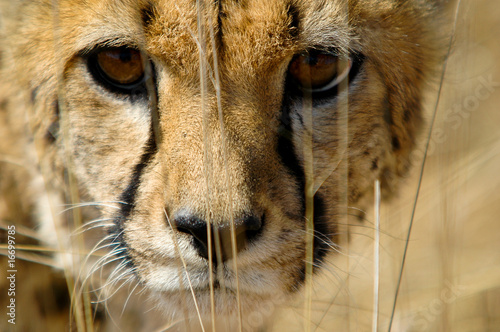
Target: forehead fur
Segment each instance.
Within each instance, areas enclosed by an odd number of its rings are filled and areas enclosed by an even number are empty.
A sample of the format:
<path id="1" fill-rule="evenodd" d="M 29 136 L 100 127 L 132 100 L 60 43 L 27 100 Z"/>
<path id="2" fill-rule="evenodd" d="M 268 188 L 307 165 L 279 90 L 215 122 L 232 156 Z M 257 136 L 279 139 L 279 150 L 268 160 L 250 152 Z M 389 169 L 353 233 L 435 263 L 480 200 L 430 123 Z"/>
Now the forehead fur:
<path id="1" fill-rule="evenodd" d="M 232 1 L 207 1 L 179 0 L 135 1 L 89 0 L 85 1 L 42 1 L 35 4 L 29 2 L 20 10 L 27 13 L 23 16 L 38 21 L 37 25 L 25 25 L 25 35 L 34 36 L 37 40 L 50 42 L 40 43 L 35 50 L 28 40 L 17 40 L 13 43 L 24 43 L 28 46 L 18 47 L 26 51 L 20 57 L 37 56 L 41 51 L 55 58 L 45 63 L 53 63 L 55 68 L 83 50 L 90 49 L 96 45 L 108 46 L 129 45 L 144 49 L 156 61 L 163 63 L 172 71 L 197 76 L 201 58 L 212 64 L 214 50 L 221 65 L 231 72 L 244 65 L 246 75 L 255 75 L 254 69 L 261 68 L 265 71 L 277 67 L 295 54 L 312 48 L 321 49 L 333 49 L 337 52 L 345 53 L 349 50 L 361 51 L 372 37 L 380 46 L 380 36 L 374 36 L 375 31 L 382 31 L 384 26 L 402 27 L 406 30 L 411 29 L 411 25 L 403 24 L 402 20 L 413 20 L 422 13 L 398 1 L 346 0 L 299 1 L 293 0 L 274 1 L 258 0 Z M 412 6 L 431 6 L 424 2 L 416 4 L 412 2 Z M 360 26 L 371 31 L 359 31 Z M 50 16 L 55 20 L 46 20 Z"/>
<path id="2" fill-rule="evenodd" d="M 350 47 L 351 32 L 348 27 L 349 19 L 347 1 L 327 1 L 299 2 L 294 0 L 274 2 L 263 0 L 240 1 L 204 2 L 200 5 L 194 0 L 125 1 L 92 0 L 83 2 L 60 1 L 57 6 L 46 5 L 57 12 L 57 18 L 54 22 L 54 28 L 65 36 L 63 49 L 69 53 L 92 47 L 97 44 L 113 46 L 127 44 L 144 48 L 152 56 L 179 70 L 184 70 L 191 65 L 198 67 L 199 58 L 198 49 L 203 49 L 203 55 L 210 59 L 213 50 L 217 50 L 218 56 L 229 56 L 227 65 L 231 67 L 231 61 L 241 62 L 241 59 L 258 62 L 253 65 L 258 66 L 280 56 L 286 58 L 301 50 L 313 47 L 320 48 L 326 45 L 333 45 L 338 49 L 345 51 Z"/>

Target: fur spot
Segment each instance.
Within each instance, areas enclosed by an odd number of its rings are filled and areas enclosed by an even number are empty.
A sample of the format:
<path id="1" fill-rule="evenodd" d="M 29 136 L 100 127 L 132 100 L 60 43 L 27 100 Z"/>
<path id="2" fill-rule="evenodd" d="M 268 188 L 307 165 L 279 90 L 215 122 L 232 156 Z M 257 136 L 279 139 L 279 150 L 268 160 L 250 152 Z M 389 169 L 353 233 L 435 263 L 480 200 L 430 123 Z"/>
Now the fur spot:
<path id="1" fill-rule="evenodd" d="M 59 126 L 60 110 L 59 103 L 57 99 L 56 99 L 53 104 L 53 119 L 50 125 L 47 130 L 45 137 L 46 139 L 49 143 L 54 143 L 56 140 L 59 132 L 60 124 Z M 32 97 L 33 99 L 33 95 L 32 93 Z"/>
<path id="2" fill-rule="evenodd" d="M 35 103 L 39 88 L 40 87 L 36 87 L 32 89 L 30 95 L 30 100 L 33 105 Z"/>
<path id="3" fill-rule="evenodd" d="M 291 19 L 290 26 L 289 24 L 289 29 L 290 35 L 294 38 L 298 37 L 299 33 L 300 33 L 299 28 L 299 12 L 295 5 L 294 4 L 290 4 L 288 8 L 288 14 Z"/>
<path id="4" fill-rule="evenodd" d="M 401 148 L 399 139 L 397 137 L 393 137 L 392 140 L 392 144 L 393 150 L 397 151 L 398 150 Z"/>
<path id="5" fill-rule="evenodd" d="M 408 109 L 406 109 L 403 114 L 403 118 L 405 122 L 410 122 L 412 119 L 412 111 L 411 111 Z"/>
<path id="6" fill-rule="evenodd" d="M 156 15 L 152 4 L 150 3 L 148 3 L 145 7 L 141 9 L 141 17 L 142 23 L 145 29 L 149 27 L 154 20 L 156 19 L 155 17 Z"/>

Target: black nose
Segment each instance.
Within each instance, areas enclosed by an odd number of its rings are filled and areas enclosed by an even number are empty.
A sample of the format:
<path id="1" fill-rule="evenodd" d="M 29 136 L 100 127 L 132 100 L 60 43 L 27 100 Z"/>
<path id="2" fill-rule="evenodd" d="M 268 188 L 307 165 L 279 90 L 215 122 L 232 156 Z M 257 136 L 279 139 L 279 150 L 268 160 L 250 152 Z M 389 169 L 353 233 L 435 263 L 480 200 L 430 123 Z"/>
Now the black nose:
<path id="1" fill-rule="evenodd" d="M 233 252 L 231 238 L 231 227 L 230 222 L 220 225 L 208 225 L 206 221 L 188 213 L 179 213 L 174 219 L 174 226 L 178 232 L 188 234 L 192 236 L 192 244 L 200 256 L 209 260 L 209 250 L 208 227 L 210 227 L 211 239 L 210 243 L 212 260 L 215 263 L 229 259 L 233 256 Z M 234 220 L 234 229 L 236 241 L 236 248 L 238 252 L 244 249 L 248 244 L 259 236 L 262 230 L 263 222 L 263 218 L 259 218 L 252 215 Z"/>

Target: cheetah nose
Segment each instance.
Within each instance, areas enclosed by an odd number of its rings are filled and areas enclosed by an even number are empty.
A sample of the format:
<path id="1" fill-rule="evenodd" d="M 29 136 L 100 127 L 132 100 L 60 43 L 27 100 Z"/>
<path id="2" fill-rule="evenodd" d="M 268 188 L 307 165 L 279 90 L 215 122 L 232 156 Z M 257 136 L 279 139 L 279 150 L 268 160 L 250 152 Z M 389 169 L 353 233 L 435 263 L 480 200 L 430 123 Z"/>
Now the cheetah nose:
<path id="1" fill-rule="evenodd" d="M 196 250 L 199 256 L 209 260 L 209 246 L 211 249 L 211 257 L 214 264 L 218 262 L 225 261 L 233 257 L 232 236 L 232 228 L 230 222 L 222 224 L 208 226 L 206 221 L 188 213 L 179 213 L 174 219 L 174 226 L 178 232 L 186 234 L 191 236 L 192 245 Z M 252 215 L 234 220 L 234 232 L 236 240 L 236 252 L 239 252 L 245 248 L 262 233 L 263 219 Z M 210 241 L 208 234 L 210 226 Z"/>

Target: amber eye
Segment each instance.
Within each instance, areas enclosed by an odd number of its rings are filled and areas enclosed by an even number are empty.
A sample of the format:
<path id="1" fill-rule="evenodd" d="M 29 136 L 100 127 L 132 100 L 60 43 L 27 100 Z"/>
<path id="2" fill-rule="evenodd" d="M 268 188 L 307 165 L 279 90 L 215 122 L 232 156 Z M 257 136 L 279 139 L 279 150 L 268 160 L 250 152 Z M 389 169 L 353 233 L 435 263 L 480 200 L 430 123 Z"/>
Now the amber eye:
<path id="1" fill-rule="evenodd" d="M 88 68 L 96 80 L 107 88 L 116 92 L 132 94 L 142 93 L 144 89 L 144 84 L 145 70 L 144 66 L 145 62 L 140 51 L 127 47 L 117 47 L 115 48 L 107 48 L 95 51 L 88 58 Z"/>
<path id="2" fill-rule="evenodd" d="M 352 63 L 351 58 L 342 58 L 335 55 L 317 52 L 312 52 L 307 54 L 302 54 L 295 57 L 290 64 L 289 69 L 289 74 L 302 90 L 313 92 L 321 92 L 329 90 L 337 85 L 348 76 Z"/>
<path id="3" fill-rule="evenodd" d="M 144 73 L 143 60 L 139 51 L 126 48 L 119 48 L 103 51 L 97 54 L 97 62 L 104 74 L 106 74 L 109 79 L 120 84 L 130 84 L 136 82 L 142 77 Z"/>

